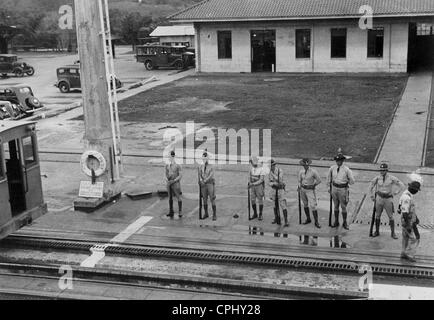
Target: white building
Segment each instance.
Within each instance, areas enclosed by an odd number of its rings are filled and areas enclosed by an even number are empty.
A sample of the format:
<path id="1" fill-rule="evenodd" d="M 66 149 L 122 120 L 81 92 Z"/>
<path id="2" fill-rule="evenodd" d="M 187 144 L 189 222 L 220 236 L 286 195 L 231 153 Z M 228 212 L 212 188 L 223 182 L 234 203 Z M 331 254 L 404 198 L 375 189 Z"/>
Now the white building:
<path id="1" fill-rule="evenodd" d="M 423 65 L 433 65 L 434 53 L 434 36 L 432 31 L 428 34 L 417 33 L 423 25 L 434 26 L 434 0 L 206 0 L 171 16 L 172 22 L 194 24 L 196 39 L 196 67 L 198 72 L 252 72 L 265 71 L 288 72 L 407 72 L 410 67 L 414 68 Z M 372 11 L 372 29 L 365 17 Z"/>
<path id="2" fill-rule="evenodd" d="M 170 45 L 175 46 L 182 45 L 187 47 L 194 48 L 195 42 L 195 31 L 193 25 L 186 25 L 164 26 L 159 26 L 149 35 L 152 37 L 158 37 L 160 45 Z"/>

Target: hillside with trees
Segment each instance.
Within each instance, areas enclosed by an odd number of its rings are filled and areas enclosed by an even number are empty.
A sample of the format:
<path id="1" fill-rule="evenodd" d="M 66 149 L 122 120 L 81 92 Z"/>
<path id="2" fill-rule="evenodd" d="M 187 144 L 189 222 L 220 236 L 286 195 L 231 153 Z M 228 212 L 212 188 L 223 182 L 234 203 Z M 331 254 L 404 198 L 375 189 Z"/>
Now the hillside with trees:
<path id="1" fill-rule="evenodd" d="M 34 44 L 42 47 L 65 48 L 65 41 L 69 41 L 69 38 L 65 38 L 65 33 L 59 30 L 58 23 L 60 6 L 67 4 L 73 5 L 73 0 L 0 0 L 0 25 L 17 26 L 21 32 L 13 40 L 15 44 L 31 45 Z M 135 44 L 137 40 L 139 29 L 143 27 L 150 32 L 159 25 L 164 25 L 168 23 L 166 17 L 203 0 L 109 0 L 111 26 L 113 34 L 121 38 L 123 43 L 131 44 Z"/>

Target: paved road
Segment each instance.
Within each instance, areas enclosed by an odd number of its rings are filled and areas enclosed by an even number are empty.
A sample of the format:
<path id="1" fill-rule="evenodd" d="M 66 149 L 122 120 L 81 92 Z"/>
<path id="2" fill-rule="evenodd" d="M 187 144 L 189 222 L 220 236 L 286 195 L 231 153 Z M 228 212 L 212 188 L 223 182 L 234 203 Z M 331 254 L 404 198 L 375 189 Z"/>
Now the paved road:
<path id="1" fill-rule="evenodd" d="M 56 69 L 63 65 L 71 64 L 78 59 L 78 55 L 74 54 L 45 52 L 47 53 L 37 52 L 30 53 L 18 53 L 21 60 L 26 62 L 35 67 L 36 72 L 34 76 L 19 78 L 12 76 L 8 78 L 0 78 L 0 86 L 22 84 L 27 84 L 31 86 L 36 97 L 40 99 L 46 106 L 55 105 L 65 105 L 81 100 L 81 91 L 79 90 L 66 94 L 62 94 L 54 85 L 57 82 Z M 143 65 L 136 62 L 135 57 L 132 53 L 130 46 L 122 46 L 117 48 L 117 57 L 115 60 L 115 68 L 117 77 L 123 82 L 124 86 L 128 86 L 132 84 L 155 76 L 159 78 L 163 78 L 177 71 L 168 69 L 164 70 L 147 71 Z"/>

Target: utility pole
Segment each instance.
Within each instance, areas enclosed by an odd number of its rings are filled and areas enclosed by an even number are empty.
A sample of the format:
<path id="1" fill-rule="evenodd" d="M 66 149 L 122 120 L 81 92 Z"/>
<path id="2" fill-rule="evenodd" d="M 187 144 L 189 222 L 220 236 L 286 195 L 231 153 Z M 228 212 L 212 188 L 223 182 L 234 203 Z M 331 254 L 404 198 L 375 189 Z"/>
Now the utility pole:
<path id="1" fill-rule="evenodd" d="M 107 49 L 104 42 L 105 36 L 102 24 L 103 19 L 100 0 L 75 0 L 75 13 L 78 47 L 80 62 L 80 73 L 83 103 L 85 130 L 84 140 L 85 150 L 82 159 L 82 169 L 88 176 L 92 176 L 92 184 L 104 182 L 103 197 L 98 200 L 94 198 L 80 198 L 76 200 L 75 207 L 84 208 L 93 206 L 98 207 L 101 203 L 109 201 L 119 194 L 115 189 L 115 180 L 118 175 L 118 168 L 114 151 L 119 147 L 114 138 L 114 132 L 113 111 L 108 89 L 108 77 L 105 58 Z"/>

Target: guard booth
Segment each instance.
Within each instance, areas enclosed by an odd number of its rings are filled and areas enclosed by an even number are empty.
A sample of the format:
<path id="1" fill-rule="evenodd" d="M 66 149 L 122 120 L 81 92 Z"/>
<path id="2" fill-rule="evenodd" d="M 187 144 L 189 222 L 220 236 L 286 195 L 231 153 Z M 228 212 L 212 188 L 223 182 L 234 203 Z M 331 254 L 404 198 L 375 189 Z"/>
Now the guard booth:
<path id="1" fill-rule="evenodd" d="M 35 122 L 15 121 L 2 121 L 0 124 L 0 239 L 21 228 L 47 212 L 47 207 L 43 200 L 41 176 L 39 163 Z"/>

